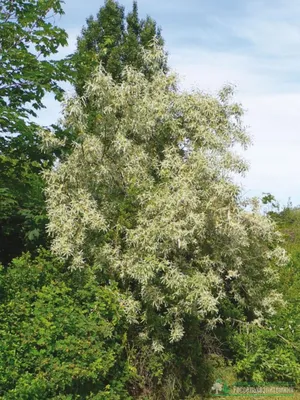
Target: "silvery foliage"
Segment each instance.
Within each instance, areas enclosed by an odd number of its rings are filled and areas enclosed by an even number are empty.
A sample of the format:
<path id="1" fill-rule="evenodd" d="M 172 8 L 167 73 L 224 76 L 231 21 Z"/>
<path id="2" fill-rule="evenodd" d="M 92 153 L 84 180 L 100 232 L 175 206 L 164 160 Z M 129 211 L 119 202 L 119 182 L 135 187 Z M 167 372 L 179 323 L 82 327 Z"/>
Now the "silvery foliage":
<path id="1" fill-rule="evenodd" d="M 247 164 L 235 151 L 236 146 L 247 147 L 250 141 L 241 121 L 243 113 L 241 106 L 232 101 L 232 88 L 226 87 L 215 97 L 196 90 L 190 92 L 178 90 L 178 77 L 172 73 L 166 75 L 160 70 L 162 51 L 154 45 L 153 51 L 144 52 L 148 68 L 155 72 L 150 81 L 140 72 L 127 67 L 124 72 L 124 81 L 119 85 L 100 68 L 86 86 L 84 98 L 73 97 L 67 101 L 64 110 L 64 126 L 75 131 L 78 138 L 69 157 L 46 175 L 48 185 L 46 190 L 49 219 L 48 230 L 53 239 L 52 250 L 58 255 L 68 260 L 72 268 L 83 268 L 89 264 L 97 265 L 119 281 L 127 295 L 123 295 L 122 302 L 130 321 L 146 325 L 150 309 L 158 315 L 164 325 L 170 328 L 170 341 L 178 341 L 184 336 L 184 320 L 187 315 L 195 316 L 208 327 L 213 327 L 221 318 L 219 311 L 221 302 L 226 298 L 252 311 L 259 321 L 267 312 L 272 314 L 280 296 L 272 289 L 277 278 L 277 269 L 286 263 L 286 256 L 280 245 L 280 237 L 271 221 L 261 214 L 255 200 L 242 200 L 241 188 L 233 182 L 233 176 L 246 173 Z M 45 145 L 56 140 L 45 132 Z"/>

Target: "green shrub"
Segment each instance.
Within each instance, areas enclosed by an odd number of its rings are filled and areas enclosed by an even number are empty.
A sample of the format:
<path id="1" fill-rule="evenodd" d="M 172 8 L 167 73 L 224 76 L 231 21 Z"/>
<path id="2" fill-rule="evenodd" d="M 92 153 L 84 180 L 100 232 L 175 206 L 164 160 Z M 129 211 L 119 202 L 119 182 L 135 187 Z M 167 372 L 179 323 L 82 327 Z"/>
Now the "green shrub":
<path id="1" fill-rule="evenodd" d="M 0 393 L 1 399 L 20 399 L 24 400 L 43 399 L 101 399 L 114 400 L 129 399 L 126 388 L 131 369 L 126 360 L 124 349 L 126 342 L 126 326 L 123 313 L 119 306 L 116 287 L 109 285 L 100 285 L 91 267 L 84 271 L 69 272 L 46 252 L 42 252 L 33 261 L 28 254 L 16 259 L 7 269 L 2 269 L 0 273 L 0 288 L 1 294 L 0 317 Z"/>

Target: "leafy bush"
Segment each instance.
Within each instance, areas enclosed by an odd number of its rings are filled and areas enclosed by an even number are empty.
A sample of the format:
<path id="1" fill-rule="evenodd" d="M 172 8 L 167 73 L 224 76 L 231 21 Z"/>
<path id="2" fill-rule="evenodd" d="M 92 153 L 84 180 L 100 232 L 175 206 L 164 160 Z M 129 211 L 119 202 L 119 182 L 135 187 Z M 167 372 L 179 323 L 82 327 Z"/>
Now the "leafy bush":
<path id="1" fill-rule="evenodd" d="M 277 382 L 281 381 L 299 383 L 300 381 L 299 354 L 299 348 L 297 348 L 297 338 L 285 315 L 279 328 L 280 317 L 279 313 L 274 319 L 267 322 L 273 326 L 267 326 L 263 328 L 251 328 L 249 332 L 245 330 L 233 333 L 231 340 L 231 345 L 235 352 L 236 364 L 235 368 L 239 377 L 247 381 L 262 382 Z"/>
<path id="2" fill-rule="evenodd" d="M 130 375 L 130 367 L 127 362 L 124 352 L 126 337 L 123 313 L 118 302 L 116 289 L 113 285 L 100 286 L 92 268 L 72 273 L 65 271 L 63 266 L 44 251 L 35 259 L 31 259 L 28 254 L 14 260 L 8 269 L 1 268 L 0 277 L 1 302 L 0 309 L 0 396 L 4 399 L 108 399 L 112 400 L 129 399 L 125 386 Z"/>

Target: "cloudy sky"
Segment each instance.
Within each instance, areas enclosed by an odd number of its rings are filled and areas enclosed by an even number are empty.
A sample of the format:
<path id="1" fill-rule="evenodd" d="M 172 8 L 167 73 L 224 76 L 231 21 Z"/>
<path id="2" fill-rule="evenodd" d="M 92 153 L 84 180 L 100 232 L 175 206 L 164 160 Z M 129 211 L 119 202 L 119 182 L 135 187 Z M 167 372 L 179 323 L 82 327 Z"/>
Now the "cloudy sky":
<path id="1" fill-rule="evenodd" d="M 300 0 L 139 0 L 138 5 L 141 18 L 149 14 L 162 28 L 171 67 L 181 75 L 184 86 L 188 88 L 196 85 L 201 88 L 214 93 L 228 82 L 237 86 L 236 97 L 246 109 L 245 122 L 253 139 L 253 145 L 244 155 L 250 163 L 250 171 L 242 182 L 246 195 L 259 195 L 263 192 L 271 192 L 284 206 L 290 197 L 294 205 L 300 204 L 300 80 Z M 77 37 L 87 16 L 96 14 L 104 0 L 65 0 L 65 14 L 57 23 L 66 29 L 69 35 L 69 47 L 62 49 L 61 55 L 66 55 L 74 50 Z M 43 124 L 52 123 L 59 115 L 59 107 L 52 98 L 47 98 L 47 109 L 42 112 L 40 117 Z M 121 0 L 128 12 L 132 5 L 132 0 Z"/>

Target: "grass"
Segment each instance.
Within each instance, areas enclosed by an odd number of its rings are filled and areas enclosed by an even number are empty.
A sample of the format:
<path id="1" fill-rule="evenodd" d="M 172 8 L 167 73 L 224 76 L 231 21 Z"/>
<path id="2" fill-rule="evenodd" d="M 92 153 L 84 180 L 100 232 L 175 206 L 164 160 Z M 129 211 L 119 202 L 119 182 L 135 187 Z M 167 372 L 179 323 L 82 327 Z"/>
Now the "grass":
<path id="1" fill-rule="evenodd" d="M 300 392 L 295 392 L 294 394 L 290 395 L 251 395 L 251 394 L 243 396 L 226 396 L 222 397 L 216 396 L 210 398 L 211 400 L 215 399 L 224 400 L 248 400 L 253 399 L 257 400 L 258 398 L 262 398 L 268 400 L 295 400 L 300 400 Z"/>

